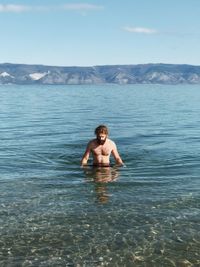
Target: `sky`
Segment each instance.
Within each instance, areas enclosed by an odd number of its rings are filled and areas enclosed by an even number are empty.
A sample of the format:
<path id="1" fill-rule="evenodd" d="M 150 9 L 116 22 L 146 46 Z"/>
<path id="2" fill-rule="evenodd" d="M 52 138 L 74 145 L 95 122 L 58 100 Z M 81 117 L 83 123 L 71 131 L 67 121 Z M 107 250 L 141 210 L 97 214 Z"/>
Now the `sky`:
<path id="1" fill-rule="evenodd" d="M 200 0 L 81 0 L 77 1 L 71 0 L 12 0 L 0 1 L 0 63 L 38 64 L 60 66 L 86 66 L 160 63 L 183 64 L 200 65 Z"/>

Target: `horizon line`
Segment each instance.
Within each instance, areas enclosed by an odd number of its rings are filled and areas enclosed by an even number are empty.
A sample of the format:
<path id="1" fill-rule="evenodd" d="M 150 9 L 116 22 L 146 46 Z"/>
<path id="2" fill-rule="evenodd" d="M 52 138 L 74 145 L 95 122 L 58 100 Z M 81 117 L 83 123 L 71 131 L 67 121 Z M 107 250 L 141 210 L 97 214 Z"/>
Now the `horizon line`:
<path id="1" fill-rule="evenodd" d="M 146 65 L 182 65 L 195 66 L 200 67 L 200 63 L 199 65 L 186 63 L 170 63 L 156 62 L 158 63 L 153 62 L 145 63 L 121 64 L 112 64 L 88 65 L 82 66 L 84 65 L 52 65 L 40 63 L 30 63 L 32 64 L 24 63 L 19 63 L 3 62 L 4 63 L 0 63 L 0 65 L 21 65 L 34 66 L 38 66 L 55 67 L 73 67 L 86 68 L 93 67 L 110 66 L 129 66 Z"/>

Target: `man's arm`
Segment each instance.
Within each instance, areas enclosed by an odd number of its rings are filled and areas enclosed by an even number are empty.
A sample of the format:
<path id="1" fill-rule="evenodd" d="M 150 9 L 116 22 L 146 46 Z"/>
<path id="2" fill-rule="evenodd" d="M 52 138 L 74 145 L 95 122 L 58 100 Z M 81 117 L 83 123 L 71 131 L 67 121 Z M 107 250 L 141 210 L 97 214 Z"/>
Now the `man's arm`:
<path id="1" fill-rule="evenodd" d="M 124 164 L 119 154 L 115 143 L 113 141 L 113 148 L 111 152 L 116 162 L 116 164 L 120 165 L 121 166 L 125 165 Z"/>
<path id="2" fill-rule="evenodd" d="M 88 143 L 86 150 L 82 158 L 81 162 L 81 166 L 87 165 L 88 160 L 90 155 L 91 147 L 90 148 L 90 143 Z"/>

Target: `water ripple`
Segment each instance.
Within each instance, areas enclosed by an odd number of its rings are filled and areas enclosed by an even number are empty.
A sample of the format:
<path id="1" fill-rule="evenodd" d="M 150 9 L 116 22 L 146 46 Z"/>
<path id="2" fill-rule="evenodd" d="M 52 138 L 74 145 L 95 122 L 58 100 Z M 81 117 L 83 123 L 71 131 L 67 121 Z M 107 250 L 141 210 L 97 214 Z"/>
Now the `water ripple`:
<path id="1" fill-rule="evenodd" d="M 0 117 L 2 121 L 0 132 L 1 143 L 0 148 L 0 266 L 92 266 L 199 266 L 200 234 L 199 224 L 200 216 L 199 173 L 200 169 L 199 156 L 199 103 L 200 95 L 198 87 L 174 87 L 150 85 L 132 86 L 52 86 L 12 87 L 0 86 L 0 96 L 2 103 L 0 109 Z M 89 139 L 94 138 L 93 131 L 96 125 L 106 123 L 110 129 L 110 136 L 116 143 L 123 159 L 126 164 L 126 168 L 113 167 L 109 168 L 80 168 L 80 160 Z"/>

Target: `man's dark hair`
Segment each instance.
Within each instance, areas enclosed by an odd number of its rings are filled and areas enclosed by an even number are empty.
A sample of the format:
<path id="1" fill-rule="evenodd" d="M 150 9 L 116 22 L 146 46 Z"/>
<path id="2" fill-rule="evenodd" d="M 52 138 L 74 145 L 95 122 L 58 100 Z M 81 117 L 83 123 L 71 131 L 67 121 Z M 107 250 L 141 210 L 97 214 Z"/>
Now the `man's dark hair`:
<path id="1" fill-rule="evenodd" d="M 101 133 L 108 135 L 108 128 L 104 125 L 99 125 L 95 130 L 95 135 L 97 135 Z"/>

